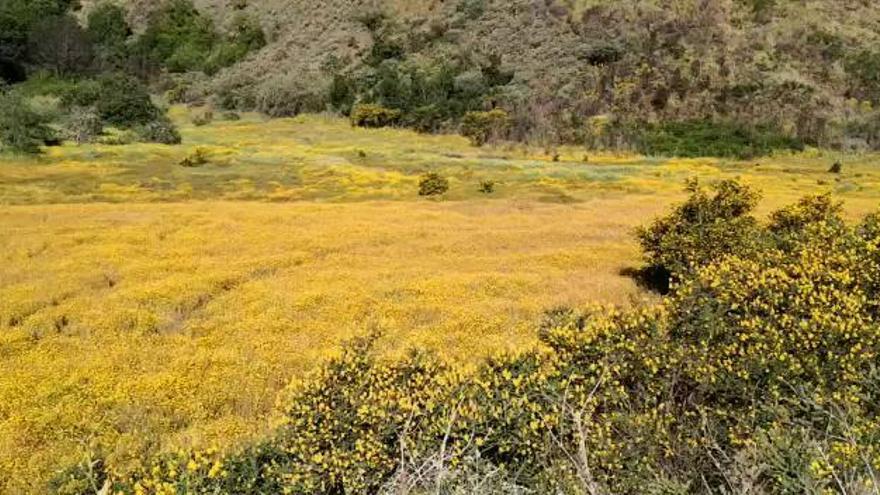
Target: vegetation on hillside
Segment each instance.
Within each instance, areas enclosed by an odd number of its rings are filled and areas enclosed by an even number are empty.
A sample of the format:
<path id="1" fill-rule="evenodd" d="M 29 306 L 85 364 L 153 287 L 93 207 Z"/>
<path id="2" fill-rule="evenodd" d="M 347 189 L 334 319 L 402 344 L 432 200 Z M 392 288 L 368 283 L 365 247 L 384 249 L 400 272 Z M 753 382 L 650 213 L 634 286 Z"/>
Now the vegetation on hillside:
<path id="1" fill-rule="evenodd" d="M 607 149 L 630 149 L 653 155 L 749 157 L 813 146 L 850 150 L 877 148 L 880 125 L 880 57 L 876 49 L 880 16 L 873 5 L 851 1 L 845 9 L 825 0 L 802 3 L 724 0 L 707 5 L 696 0 L 628 0 L 619 2 L 496 0 L 431 1 L 417 6 L 393 0 L 360 4 L 341 0 L 281 2 L 262 0 L 239 3 L 181 0 L 134 2 L 124 8 L 105 1 L 85 4 L 64 0 L 6 1 L 0 9 L 4 40 L 0 61 L 3 79 L 14 83 L 41 69 L 66 78 L 93 77 L 97 72 L 125 71 L 152 83 L 175 102 L 202 103 L 210 99 L 220 110 L 257 110 L 276 117 L 328 110 L 348 115 L 355 109 L 375 104 L 398 116 L 386 122 L 428 132 L 462 130 L 479 145 L 488 131 L 474 132 L 475 119 L 503 111 L 508 117 L 490 130 L 493 139 L 523 140 L 546 147 L 567 143 Z"/>

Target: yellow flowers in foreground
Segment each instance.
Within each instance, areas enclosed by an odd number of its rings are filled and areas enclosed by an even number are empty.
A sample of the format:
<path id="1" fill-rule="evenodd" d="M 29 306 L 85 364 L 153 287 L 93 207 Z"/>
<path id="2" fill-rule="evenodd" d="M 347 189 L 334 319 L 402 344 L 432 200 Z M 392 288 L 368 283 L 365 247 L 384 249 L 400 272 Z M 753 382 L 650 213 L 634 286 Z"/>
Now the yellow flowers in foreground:
<path id="1" fill-rule="evenodd" d="M 871 493 L 880 463 L 880 370 L 876 367 L 880 349 L 880 215 L 871 215 L 855 226 L 846 224 L 830 198 L 812 197 L 773 215 L 769 224 L 754 227 L 759 241 L 686 266 L 694 266 L 660 303 L 627 310 L 599 307 L 582 310 L 561 308 L 547 313 L 538 333 L 541 345 L 529 351 L 488 357 L 471 372 L 452 369 L 431 353 L 413 352 L 399 358 L 382 358 L 375 352 L 376 335 L 355 340 L 308 378 L 294 383 L 280 398 L 278 427 L 262 441 L 213 459 L 195 452 L 166 457 L 169 469 L 98 473 L 96 480 L 125 494 L 149 486 L 159 492 L 172 485 L 178 493 L 384 493 L 473 490 L 472 480 L 491 472 L 498 485 L 547 493 L 644 493 L 644 486 L 678 487 L 673 493 L 711 493 L 723 487 L 737 493 L 758 482 L 767 493 Z M 212 462 L 222 462 L 227 474 L 218 478 L 203 473 Z"/>

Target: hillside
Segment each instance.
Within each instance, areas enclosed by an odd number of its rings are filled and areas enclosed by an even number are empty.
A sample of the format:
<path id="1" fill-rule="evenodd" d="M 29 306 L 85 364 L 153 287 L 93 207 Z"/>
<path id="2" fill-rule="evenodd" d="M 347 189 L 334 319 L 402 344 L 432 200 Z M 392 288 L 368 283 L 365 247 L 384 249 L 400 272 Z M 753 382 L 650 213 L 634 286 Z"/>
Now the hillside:
<path id="1" fill-rule="evenodd" d="M 470 0 L 443 2 L 384 2 L 251 0 L 247 8 L 258 15 L 271 40 L 267 47 L 214 78 L 211 93 L 244 87 L 257 94 L 292 85 L 305 85 L 305 90 L 324 95 L 336 71 L 362 73 L 376 36 L 363 24 L 365 14 L 384 12 L 390 35 L 404 47 L 400 64 L 436 65 L 438 59 L 466 57 L 480 64 L 495 54 L 516 77 L 483 104 L 503 106 L 514 114 L 520 134 L 535 140 L 589 142 L 610 147 L 618 143 L 589 124 L 589 119 L 604 115 L 623 122 L 656 122 L 690 120 L 732 120 L 752 125 L 768 125 L 815 145 L 853 148 L 877 146 L 878 117 L 874 108 L 880 101 L 880 53 L 876 48 L 880 35 L 880 10 L 869 1 L 763 1 L 631 0 L 615 2 L 580 1 Z M 204 6 L 220 18 L 231 11 L 221 3 L 204 1 Z"/>

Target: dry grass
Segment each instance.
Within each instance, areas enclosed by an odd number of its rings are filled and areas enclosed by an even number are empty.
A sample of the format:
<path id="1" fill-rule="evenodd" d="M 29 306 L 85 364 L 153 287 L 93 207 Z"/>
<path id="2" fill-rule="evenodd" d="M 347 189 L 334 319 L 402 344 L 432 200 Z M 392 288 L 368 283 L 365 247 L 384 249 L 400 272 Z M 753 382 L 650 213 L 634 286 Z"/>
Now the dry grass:
<path id="1" fill-rule="evenodd" d="M 476 150 L 454 136 L 427 137 L 401 131 L 352 129 L 341 120 L 319 117 L 263 122 L 251 115 L 243 121 L 182 128 L 187 144 L 179 148 L 148 145 L 62 147 L 37 160 L 0 158 L 0 198 L 7 204 L 0 216 L 0 360 L 0 493 L 32 492 L 55 470 L 75 461 L 83 451 L 99 444 L 121 465 L 149 451 L 193 444 L 229 445 L 266 431 L 277 391 L 331 353 L 344 339 L 373 328 L 384 330 L 386 352 L 399 352 L 411 345 L 425 346 L 464 366 L 491 352 L 518 350 L 533 343 L 535 321 L 547 307 L 589 301 L 622 304 L 647 296 L 619 272 L 639 263 L 631 229 L 659 214 L 678 198 L 684 177 L 739 177 L 766 191 L 765 210 L 809 192 L 835 190 L 854 216 L 874 208 L 880 195 L 880 178 L 872 156 L 846 157 L 842 177 L 825 173 L 831 157 L 817 153 L 763 160 L 758 164 L 703 160 L 673 161 L 598 155 L 584 163 L 582 150 L 566 149 L 557 163 L 537 150 L 515 147 Z M 432 168 L 450 176 L 453 190 L 445 201 L 419 200 L 416 194 L 418 175 Z M 197 146 L 210 150 L 212 163 L 192 170 L 176 164 Z M 481 178 L 501 181 L 498 193 L 487 198 L 476 191 Z"/>

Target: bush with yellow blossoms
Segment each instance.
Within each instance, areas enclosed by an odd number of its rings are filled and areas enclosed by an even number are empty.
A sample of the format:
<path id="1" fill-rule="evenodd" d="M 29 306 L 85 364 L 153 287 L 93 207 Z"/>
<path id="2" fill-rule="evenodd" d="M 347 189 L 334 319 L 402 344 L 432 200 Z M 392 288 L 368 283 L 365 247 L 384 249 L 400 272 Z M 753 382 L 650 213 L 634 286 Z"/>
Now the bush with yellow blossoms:
<path id="1" fill-rule="evenodd" d="M 541 346 L 520 354 L 494 357 L 469 373 L 456 372 L 428 354 L 415 352 L 401 359 L 385 360 L 375 355 L 375 337 L 356 340 L 314 375 L 292 386 L 281 400 L 282 425 L 262 444 L 226 453 L 183 453 L 154 460 L 140 472 L 121 475 L 109 469 L 106 486 L 123 493 L 320 493 L 568 493 L 587 494 L 842 493 L 877 494 L 880 489 L 880 216 L 872 215 L 853 226 L 842 220 L 840 206 L 827 196 L 810 197 L 777 212 L 764 225 L 750 216 L 758 195 L 737 183 L 722 183 L 713 195 L 693 187 L 693 198 L 642 233 L 648 263 L 665 265 L 676 280 L 674 290 L 656 305 L 625 310 L 616 308 L 558 309 L 548 312 L 538 330 Z M 72 470 L 60 486 L 88 486 Z"/>

